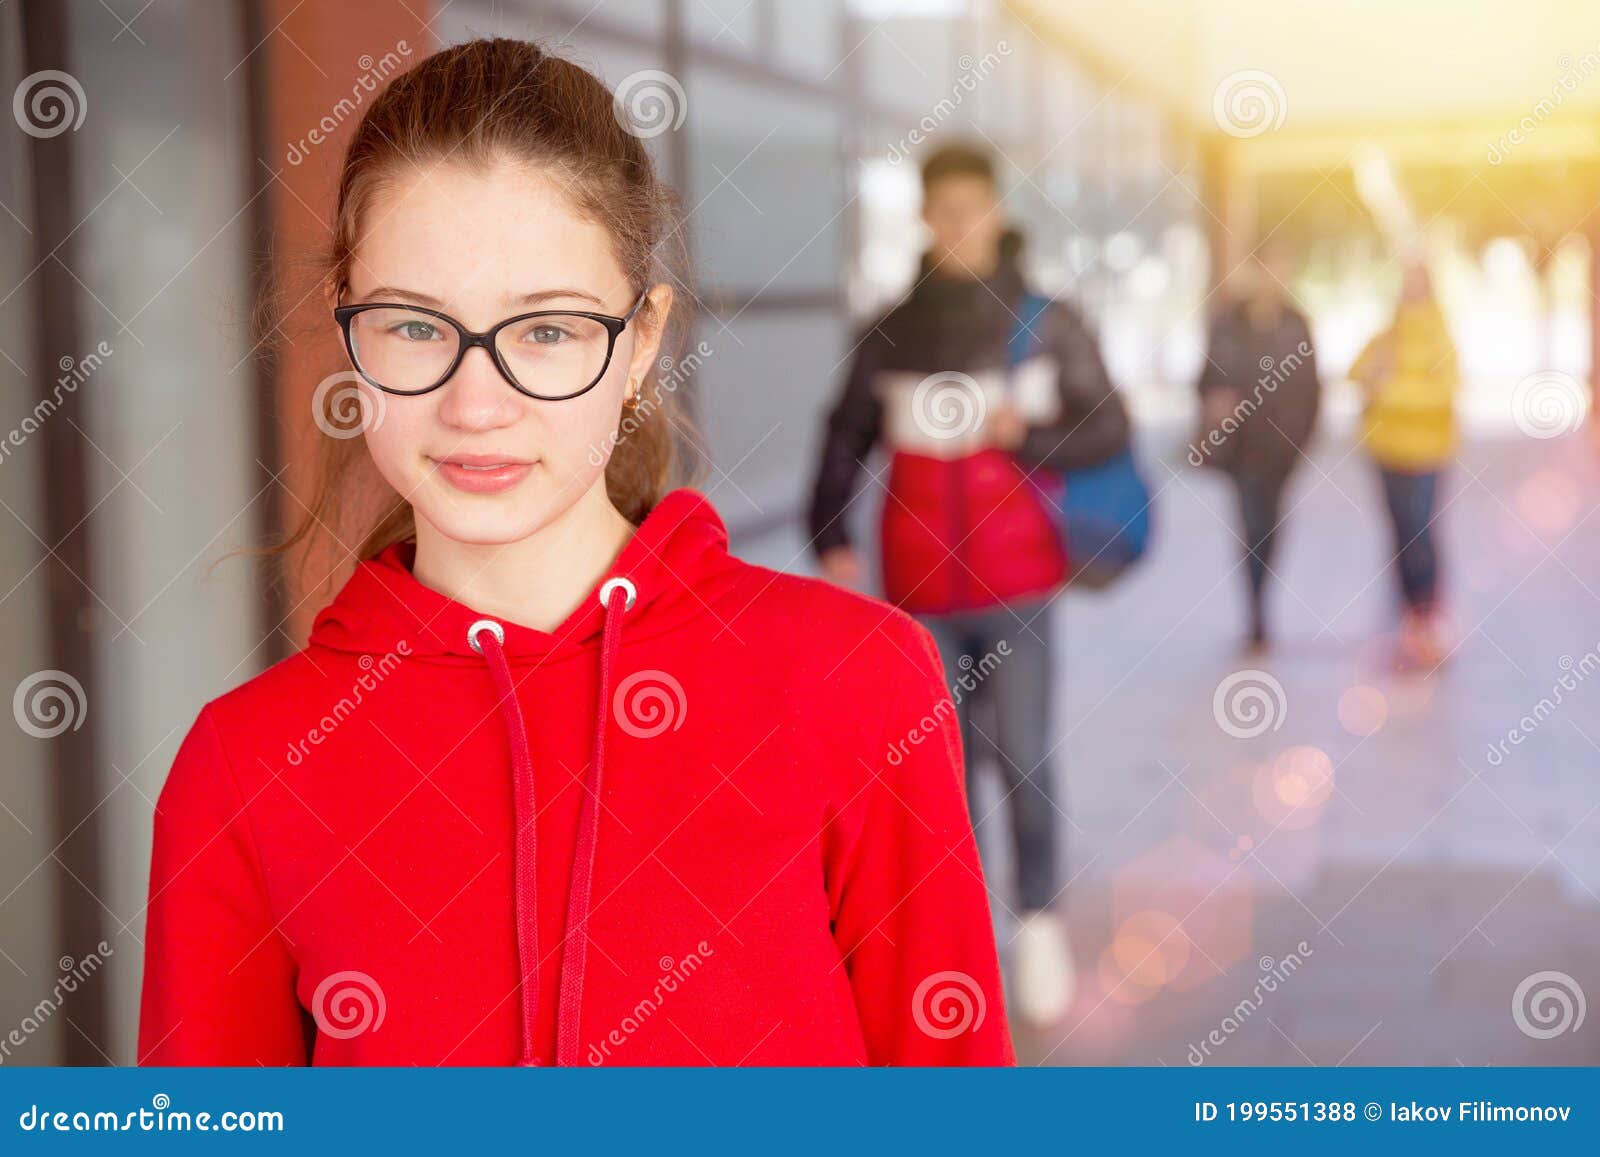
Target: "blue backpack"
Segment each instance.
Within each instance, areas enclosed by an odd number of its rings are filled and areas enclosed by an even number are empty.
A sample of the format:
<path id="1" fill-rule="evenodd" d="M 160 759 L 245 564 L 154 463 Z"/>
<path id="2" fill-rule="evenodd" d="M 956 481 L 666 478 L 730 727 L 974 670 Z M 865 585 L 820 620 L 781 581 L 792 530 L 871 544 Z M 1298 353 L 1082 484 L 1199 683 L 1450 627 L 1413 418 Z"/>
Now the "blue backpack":
<path id="1" fill-rule="evenodd" d="M 1071 568 L 1070 583 L 1097 589 L 1109 585 L 1143 555 L 1149 542 L 1151 494 L 1139 471 L 1130 446 L 1106 461 L 1090 467 L 1063 472 L 1035 469 L 1030 475 L 1066 546 Z M 1008 344 L 1008 363 L 1012 370 L 1033 355 L 1038 344 L 1037 327 L 1052 301 L 1026 290 L 1020 304 L 1019 319 Z"/>

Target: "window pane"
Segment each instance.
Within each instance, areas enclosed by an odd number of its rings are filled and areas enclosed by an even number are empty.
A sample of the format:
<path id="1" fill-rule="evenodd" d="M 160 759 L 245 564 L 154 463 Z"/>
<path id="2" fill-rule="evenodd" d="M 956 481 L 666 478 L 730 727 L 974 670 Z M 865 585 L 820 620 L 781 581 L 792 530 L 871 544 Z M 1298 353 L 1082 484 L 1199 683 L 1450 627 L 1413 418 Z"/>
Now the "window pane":
<path id="1" fill-rule="evenodd" d="M 691 145 L 691 174 L 685 194 L 698 267 L 719 289 L 743 294 L 763 290 L 813 290 L 837 288 L 844 259 L 843 238 L 847 218 L 839 144 L 840 118 L 832 106 L 802 103 L 785 91 L 759 87 L 705 67 L 691 74 L 688 123 Z"/>
<path id="2" fill-rule="evenodd" d="M 780 3 L 772 0 L 776 59 L 780 64 L 817 78 L 828 78 L 831 83 L 841 83 L 841 60 L 854 44 L 844 42 L 840 0 L 809 0 L 805 3 Z"/>
<path id="3" fill-rule="evenodd" d="M 748 311 L 738 316 L 724 333 L 711 318 L 700 323 L 698 336 L 713 352 L 704 358 L 696 382 L 703 431 L 713 460 L 726 476 L 711 469 L 704 485 L 736 534 L 740 527 L 803 509 L 826 410 L 848 368 L 845 326 L 839 316 L 827 310 L 795 310 L 779 314 Z"/>
<path id="4" fill-rule="evenodd" d="M 686 0 L 684 6 L 685 20 L 690 40 L 726 52 L 752 56 L 759 53 L 759 0 Z"/>

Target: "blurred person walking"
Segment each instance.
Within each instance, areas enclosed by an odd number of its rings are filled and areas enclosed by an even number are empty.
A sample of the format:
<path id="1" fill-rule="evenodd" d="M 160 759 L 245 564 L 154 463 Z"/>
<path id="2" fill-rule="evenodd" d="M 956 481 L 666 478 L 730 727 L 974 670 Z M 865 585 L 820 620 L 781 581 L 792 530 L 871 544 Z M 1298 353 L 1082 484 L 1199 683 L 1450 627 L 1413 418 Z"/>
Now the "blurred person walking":
<path id="1" fill-rule="evenodd" d="M 1457 354 L 1425 264 L 1413 258 L 1405 266 L 1400 297 L 1391 325 L 1372 339 L 1351 367 L 1350 376 L 1366 393 L 1362 441 L 1378 469 L 1393 530 L 1393 557 L 1402 609 L 1400 639 L 1401 660 L 1407 664 L 1431 668 L 1442 662 L 1449 652 L 1439 600 L 1439 552 L 1433 525 L 1440 474 L 1454 455 L 1457 442 L 1454 402 L 1459 382 Z"/>
<path id="2" fill-rule="evenodd" d="M 990 155 L 980 148 L 954 144 L 929 155 L 922 168 L 923 219 L 932 237 L 911 292 L 861 335 L 847 380 L 828 421 L 810 515 L 810 531 L 825 576 L 844 585 L 860 585 L 863 570 L 844 521 L 864 460 L 881 443 L 892 459 L 880 530 L 885 597 L 929 626 L 938 644 L 959 717 L 972 806 L 976 739 L 994 750 L 1008 793 L 1020 920 L 1013 971 L 1014 998 L 1020 1015 L 1036 1024 L 1057 1020 L 1071 1004 L 1075 974 L 1064 919 L 1055 906 L 1061 889 L 1056 771 L 1050 739 L 1056 651 L 1050 616 L 1052 598 L 1069 573 L 1065 546 L 1029 474 L 1035 470 L 1062 471 L 1103 463 L 1128 447 L 1129 423 L 1092 336 L 1073 307 L 1053 301 L 1032 324 L 1038 354 L 1013 367 L 1010 356 L 1028 290 L 1020 266 L 1022 236 L 1006 224 Z M 973 708 L 980 703 L 993 708 L 994 735 L 984 735 L 974 726 Z"/>
<path id="3" fill-rule="evenodd" d="M 1265 593 L 1283 517 L 1281 497 L 1314 431 L 1319 408 L 1320 391 L 1315 352 L 1307 320 L 1288 299 L 1284 283 L 1289 273 L 1288 253 L 1276 246 L 1260 251 L 1240 273 L 1229 298 L 1211 322 L 1205 364 L 1197 384 L 1201 400 L 1202 432 L 1191 452 L 1191 461 L 1224 470 L 1236 488 L 1248 584 L 1249 612 L 1248 649 L 1262 652 L 1270 643 Z"/>

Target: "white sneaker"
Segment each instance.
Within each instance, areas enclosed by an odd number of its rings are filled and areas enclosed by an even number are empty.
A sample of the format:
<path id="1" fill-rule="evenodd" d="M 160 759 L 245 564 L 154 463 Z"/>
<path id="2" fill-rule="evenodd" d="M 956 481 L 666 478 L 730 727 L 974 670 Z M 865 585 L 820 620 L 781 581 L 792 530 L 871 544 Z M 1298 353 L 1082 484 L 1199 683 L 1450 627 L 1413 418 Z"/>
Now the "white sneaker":
<path id="1" fill-rule="evenodd" d="M 1020 1018 L 1035 1025 L 1048 1025 L 1061 1020 L 1071 1006 L 1075 990 L 1075 969 L 1064 920 L 1051 910 L 1023 912 L 1014 942 L 1013 970 L 1015 1001 Z"/>

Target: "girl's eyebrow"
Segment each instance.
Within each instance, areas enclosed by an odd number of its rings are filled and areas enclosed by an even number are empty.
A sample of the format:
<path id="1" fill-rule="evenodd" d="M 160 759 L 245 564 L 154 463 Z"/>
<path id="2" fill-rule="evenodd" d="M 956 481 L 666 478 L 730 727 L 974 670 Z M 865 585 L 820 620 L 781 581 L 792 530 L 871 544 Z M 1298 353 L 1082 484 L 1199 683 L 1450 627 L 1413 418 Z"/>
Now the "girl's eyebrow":
<path id="1" fill-rule="evenodd" d="M 604 304 L 601 298 L 589 292 L 573 288 L 557 288 L 532 292 L 518 297 L 507 297 L 512 306 L 527 306 L 532 307 L 554 298 L 578 298 L 599 305 Z M 409 301 L 435 309 L 443 309 L 443 304 L 439 299 L 424 293 L 391 286 L 377 286 L 360 297 L 366 301 L 391 300 Z"/>
<path id="2" fill-rule="evenodd" d="M 604 304 L 601 298 L 594 294 L 582 290 L 571 288 L 560 288 L 533 292 L 514 300 L 513 304 L 526 305 L 536 305 L 553 298 L 562 297 L 576 297 L 600 305 Z"/>

